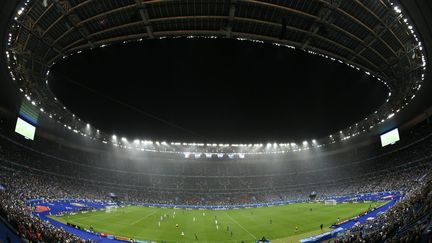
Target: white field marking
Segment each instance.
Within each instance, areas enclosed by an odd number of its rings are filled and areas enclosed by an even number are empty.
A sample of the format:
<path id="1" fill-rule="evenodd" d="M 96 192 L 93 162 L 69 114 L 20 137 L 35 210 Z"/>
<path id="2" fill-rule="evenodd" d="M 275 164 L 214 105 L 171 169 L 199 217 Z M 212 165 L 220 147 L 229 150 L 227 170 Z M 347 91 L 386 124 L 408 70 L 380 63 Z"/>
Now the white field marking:
<path id="1" fill-rule="evenodd" d="M 139 219 L 132 222 L 130 225 L 134 225 L 143 220 L 156 213 L 157 212 L 159 211 L 157 210 L 155 210 L 155 211 L 151 213 L 146 215 Z"/>
<path id="2" fill-rule="evenodd" d="M 98 216 L 102 217 L 106 214 L 101 214 L 98 213 L 94 214 L 90 214 L 84 215 L 86 214 L 79 215 L 79 217 L 75 217 L 71 220 L 76 220 L 85 219 Z M 60 218 L 64 218 L 69 219 L 68 216 L 76 216 L 74 215 L 65 215 Z"/>
<path id="3" fill-rule="evenodd" d="M 239 226 L 250 235 L 255 239 L 256 239 L 258 238 L 251 233 L 239 223 L 226 212 L 224 211 L 225 214 L 234 222 Z"/>
<path id="4" fill-rule="evenodd" d="M 120 232 L 116 230 L 109 229 L 102 227 L 98 227 L 96 228 L 100 231 L 104 231 L 105 233 L 114 234 L 112 235 L 122 236 L 130 238 L 134 238 L 140 240 L 148 239 L 150 237 L 146 234 L 140 234 L 142 233 L 127 236 Z M 189 241 L 180 240 L 177 238 L 173 239 L 161 238 L 152 238 L 153 241 L 160 241 L 164 240 L 169 241 L 188 243 Z M 201 242 L 210 243 L 231 243 L 234 241 L 232 240 L 207 240 Z"/>
<path id="5" fill-rule="evenodd" d="M 80 217 L 73 218 L 72 220 L 67 220 L 70 222 L 75 222 L 79 221 L 83 219 L 86 220 L 95 217 L 99 216 L 101 218 L 97 220 L 100 221 L 102 220 L 100 219 L 107 218 L 114 215 L 112 213 L 108 213 L 104 211 L 96 211 L 98 212 L 94 212 L 94 214 L 86 215 L 84 215 Z M 129 224 L 115 223 L 119 225 L 130 226 Z M 82 225 L 82 223 L 78 223 L 76 224 Z M 65 217 L 67 216 L 62 216 Z M 91 221 L 93 221 L 92 219 Z"/>

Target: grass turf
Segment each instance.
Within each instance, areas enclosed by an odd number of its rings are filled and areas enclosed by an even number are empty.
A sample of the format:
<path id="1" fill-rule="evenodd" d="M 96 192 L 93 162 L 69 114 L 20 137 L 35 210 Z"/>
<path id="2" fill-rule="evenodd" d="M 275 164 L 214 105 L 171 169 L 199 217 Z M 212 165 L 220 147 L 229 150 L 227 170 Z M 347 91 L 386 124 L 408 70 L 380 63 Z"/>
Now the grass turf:
<path id="1" fill-rule="evenodd" d="M 342 220 L 350 218 L 366 211 L 372 204 L 372 207 L 381 205 L 384 203 L 354 203 L 340 204 L 333 206 L 316 203 L 297 203 L 288 205 L 260 208 L 224 210 L 194 210 L 153 208 L 138 206 L 130 206 L 117 209 L 111 212 L 99 211 L 52 218 L 63 223 L 68 222 L 86 228 L 93 227 L 95 231 L 142 240 L 154 240 L 158 242 L 164 240 L 169 243 L 174 242 L 205 242 L 209 243 L 222 242 L 252 242 L 264 236 L 274 242 L 297 242 L 303 238 L 321 233 L 320 224 L 324 224 L 324 230 L 328 231 L 330 226 L 335 223 L 338 217 Z M 195 239 L 195 233 L 198 239 Z"/>

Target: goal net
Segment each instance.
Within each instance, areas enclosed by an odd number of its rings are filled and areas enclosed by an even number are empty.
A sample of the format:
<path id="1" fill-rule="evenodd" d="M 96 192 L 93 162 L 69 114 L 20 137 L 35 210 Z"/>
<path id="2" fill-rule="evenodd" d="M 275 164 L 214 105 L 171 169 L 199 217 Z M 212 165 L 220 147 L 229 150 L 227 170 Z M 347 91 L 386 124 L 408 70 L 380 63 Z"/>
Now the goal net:
<path id="1" fill-rule="evenodd" d="M 118 206 L 106 206 L 105 209 L 106 213 L 109 213 L 117 211 Z"/>
<path id="2" fill-rule="evenodd" d="M 332 199 L 333 200 L 325 200 L 324 203 L 326 205 L 336 205 L 337 204 L 336 200 Z"/>

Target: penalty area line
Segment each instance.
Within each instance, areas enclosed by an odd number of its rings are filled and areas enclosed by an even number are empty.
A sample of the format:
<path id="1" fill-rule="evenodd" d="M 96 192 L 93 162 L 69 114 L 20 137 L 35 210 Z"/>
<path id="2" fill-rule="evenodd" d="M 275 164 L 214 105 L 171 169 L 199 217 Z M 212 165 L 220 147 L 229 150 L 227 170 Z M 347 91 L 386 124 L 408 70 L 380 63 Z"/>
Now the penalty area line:
<path id="1" fill-rule="evenodd" d="M 141 218 L 130 223 L 132 224 L 129 225 L 134 225 L 143 220 L 158 212 L 160 210 L 157 210 L 153 212 L 144 216 Z"/>
<path id="2" fill-rule="evenodd" d="M 245 228 L 233 218 L 225 211 L 223 212 L 235 223 L 239 226 L 250 235 L 255 239 L 257 239 L 256 236 L 255 236 Z"/>

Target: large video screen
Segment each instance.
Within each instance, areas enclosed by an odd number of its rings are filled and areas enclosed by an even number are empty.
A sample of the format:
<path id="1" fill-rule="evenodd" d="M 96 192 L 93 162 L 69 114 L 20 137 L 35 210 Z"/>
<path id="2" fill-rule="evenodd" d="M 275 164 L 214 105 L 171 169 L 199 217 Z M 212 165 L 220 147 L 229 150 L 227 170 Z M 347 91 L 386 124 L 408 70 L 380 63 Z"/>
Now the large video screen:
<path id="1" fill-rule="evenodd" d="M 396 128 L 386 133 L 381 135 L 381 141 L 382 147 L 386 146 L 390 144 L 393 144 L 400 140 L 398 129 L 399 128 Z"/>
<path id="2" fill-rule="evenodd" d="M 33 140 L 34 140 L 35 130 L 36 132 L 36 127 L 22 119 L 18 117 L 16 125 L 15 132 L 23 136 L 28 139 Z"/>

